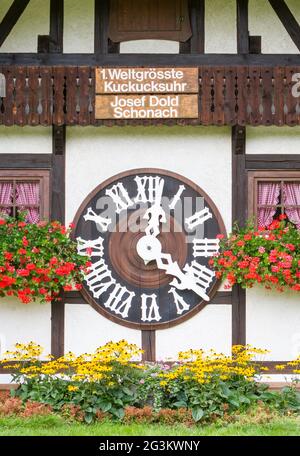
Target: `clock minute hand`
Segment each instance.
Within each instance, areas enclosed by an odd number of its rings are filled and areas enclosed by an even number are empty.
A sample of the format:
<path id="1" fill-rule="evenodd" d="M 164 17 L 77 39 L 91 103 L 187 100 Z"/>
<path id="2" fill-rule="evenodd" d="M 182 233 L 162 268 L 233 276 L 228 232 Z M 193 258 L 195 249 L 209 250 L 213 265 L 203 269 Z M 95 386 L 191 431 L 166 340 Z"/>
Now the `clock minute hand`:
<path id="1" fill-rule="evenodd" d="M 205 294 L 206 288 L 200 286 L 201 280 L 197 282 L 197 277 L 192 273 L 192 269 L 188 266 L 186 274 L 181 270 L 177 262 L 174 262 L 170 254 L 162 253 L 162 246 L 159 240 L 152 235 L 145 235 L 140 238 L 136 246 L 138 255 L 143 259 L 146 264 L 155 259 L 158 268 L 164 270 L 167 274 L 172 275 L 178 279 L 171 282 L 172 285 L 181 290 L 187 289 L 193 291 L 206 301 L 209 301 L 209 297 Z"/>
<path id="2" fill-rule="evenodd" d="M 184 273 L 180 268 L 177 262 L 172 260 L 171 254 L 161 253 L 156 258 L 157 267 L 160 269 L 165 270 L 166 273 L 175 277 L 177 277 L 170 284 L 181 290 L 187 289 L 193 291 L 203 299 L 206 301 L 210 300 L 203 288 L 195 283 L 195 277 L 190 273 Z"/>

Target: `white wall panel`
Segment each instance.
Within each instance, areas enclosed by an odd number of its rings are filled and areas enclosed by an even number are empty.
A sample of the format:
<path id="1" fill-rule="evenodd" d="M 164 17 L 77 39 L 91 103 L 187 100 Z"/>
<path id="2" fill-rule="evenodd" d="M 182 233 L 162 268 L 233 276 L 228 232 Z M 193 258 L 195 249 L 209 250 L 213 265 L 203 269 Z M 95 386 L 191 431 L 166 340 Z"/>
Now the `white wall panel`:
<path id="1" fill-rule="evenodd" d="M 67 160 L 66 171 L 67 197 L 66 218 L 68 222 L 72 220 L 79 206 L 89 193 L 104 180 L 120 172 L 134 168 L 153 167 L 169 170 L 183 175 L 198 184 L 213 200 L 219 209 L 229 230 L 231 223 L 231 141 L 230 128 L 204 127 L 125 127 L 121 128 L 117 127 L 109 128 L 77 127 L 67 130 Z"/>
<path id="2" fill-rule="evenodd" d="M 105 344 L 110 341 L 116 342 L 120 340 L 125 339 L 129 342 L 141 347 L 141 332 L 137 330 L 132 329 L 116 324 L 105 318 L 96 311 L 91 306 L 84 304 L 78 304 L 74 305 L 66 305 L 65 324 L 65 352 L 71 351 L 77 354 L 88 352 L 93 352 L 98 347 Z"/>
<path id="3" fill-rule="evenodd" d="M 50 304 L 44 304 L 36 303 L 24 304 L 20 303 L 13 298 L 0 298 L 0 354 L 7 350 L 10 350 L 16 342 L 25 343 L 33 341 L 41 345 L 45 350 L 45 355 L 51 352 L 51 308 Z"/>
<path id="4" fill-rule="evenodd" d="M 300 317 L 299 296 L 294 292 L 287 292 L 281 293 L 274 291 L 267 291 L 262 287 L 257 286 L 247 291 L 246 320 L 247 324 L 246 333 L 248 343 L 254 346 L 271 350 L 270 354 L 266 356 L 266 359 L 275 360 L 290 360 L 295 358 L 300 352 Z"/>
<path id="5" fill-rule="evenodd" d="M 0 126 L 0 153 L 48 153 L 52 153 L 52 135 L 50 127 L 25 127 L 11 126 L 13 127 Z"/>
<path id="6" fill-rule="evenodd" d="M 231 349 L 231 306 L 227 305 L 207 305 L 202 311 L 192 318 L 181 324 L 174 327 L 156 332 L 156 344 L 157 360 L 169 359 L 176 359 L 179 351 L 184 351 L 191 348 L 196 349 L 203 349 L 207 350 L 214 349 L 219 352 L 229 354 Z"/>
<path id="7" fill-rule="evenodd" d="M 277 127 L 273 126 L 267 127 L 260 126 L 262 127 L 247 127 L 246 152 L 248 154 L 300 154 L 300 127 Z"/>
<path id="8" fill-rule="evenodd" d="M 49 22 L 50 0 L 31 0 L 19 20 L 14 27 L 11 33 L 0 48 L 0 52 L 37 52 L 37 35 L 45 35 L 49 34 Z M 0 0 L 0 23 L 11 4 L 13 3 L 12 0 Z"/>

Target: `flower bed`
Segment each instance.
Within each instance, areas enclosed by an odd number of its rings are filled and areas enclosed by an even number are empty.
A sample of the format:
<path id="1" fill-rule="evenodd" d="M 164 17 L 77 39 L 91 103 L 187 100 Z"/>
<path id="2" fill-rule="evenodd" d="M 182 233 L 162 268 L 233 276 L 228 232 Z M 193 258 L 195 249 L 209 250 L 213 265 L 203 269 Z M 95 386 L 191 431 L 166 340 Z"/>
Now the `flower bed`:
<path id="1" fill-rule="evenodd" d="M 0 219 L 0 296 L 15 296 L 23 303 L 28 303 L 32 301 L 48 302 L 58 298 L 59 292 L 63 290 L 81 289 L 84 273 L 90 264 L 88 258 L 77 253 L 77 243 L 70 238 L 71 227 L 67 228 L 57 222 L 41 222 L 37 224 L 27 224 L 22 220 L 11 218 Z"/>
<path id="2" fill-rule="evenodd" d="M 296 291 L 300 291 L 300 233 L 295 226 L 285 220 L 285 215 L 282 215 L 269 226 L 267 232 L 265 227 L 256 229 L 249 223 L 245 229 L 236 228 L 232 234 L 226 240 L 221 234 L 220 253 L 210 259 L 210 265 L 214 267 L 217 277 L 227 281 L 229 288 L 237 283 L 245 288 L 249 288 L 256 284 L 263 284 L 267 290 L 274 288 L 279 291 L 283 291 L 289 289 Z"/>
<path id="3" fill-rule="evenodd" d="M 270 392 L 266 386 L 257 382 L 257 375 L 267 368 L 258 368 L 253 361 L 254 357 L 265 352 L 251 347 L 234 346 L 232 356 L 212 352 L 206 353 L 201 350 L 191 350 L 179 354 L 178 362 L 171 364 L 151 364 L 138 362 L 141 352 L 137 346 L 121 341 L 117 343 L 111 342 L 97 349 L 95 353 L 76 356 L 70 353 L 58 359 L 50 359 L 43 363 L 39 360 L 43 349 L 32 342 L 26 345 L 16 344 L 16 350 L 6 353 L 2 363 L 5 367 L 14 367 L 13 381 L 21 384 L 19 388 L 11 393 L 25 404 L 29 401 L 49 405 L 52 410 L 88 423 L 107 417 L 126 421 L 135 420 L 147 420 L 155 422 L 163 419 L 202 422 L 206 423 L 236 413 L 240 413 L 260 404 L 282 411 L 300 412 L 300 399 L 295 387 L 286 388 L 283 393 Z M 300 373 L 300 358 L 291 363 L 296 373 Z"/>

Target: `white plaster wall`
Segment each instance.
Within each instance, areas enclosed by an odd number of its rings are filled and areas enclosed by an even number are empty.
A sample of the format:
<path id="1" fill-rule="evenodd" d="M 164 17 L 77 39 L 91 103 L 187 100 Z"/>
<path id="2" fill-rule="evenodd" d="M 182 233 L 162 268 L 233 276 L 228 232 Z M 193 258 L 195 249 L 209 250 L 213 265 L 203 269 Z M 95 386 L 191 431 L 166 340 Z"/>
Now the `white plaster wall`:
<path id="1" fill-rule="evenodd" d="M 246 147 L 246 154 L 300 154 L 300 127 L 277 127 L 273 126 L 267 127 L 260 126 L 262 127 L 247 127 L 246 134 L 247 134 Z"/>
<path id="2" fill-rule="evenodd" d="M 299 52 L 268 1 L 269 0 L 249 0 L 249 30 L 251 35 L 262 35 L 262 53 L 297 53 Z M 300 22 L 300 4 L 299 0 L 286 0 L 287 5 L 291 10 L 298 22 Z"/>
<path id="3" fill-rule="evenodd" d="M 231 222 L 231 142 L 230 128 L 208 127 L 166 127 L 116 127 L 108 128 L 76 127 L 67 130 L 66 173 L 66 196 L 67 200 L 66 215 L 67 222 L 72 221 L 79 206 L 86 196 L 100 183 L 109 177 L 128 169 L 147 167 L 156 167 L 172 171 L 183 175 L 195 182 L 211 197 L 219 209 L 224 220 L 226 227 L 230 230 Z"/>
<path id="4" fill-rule="evenodd" d="M 179 352 L 187 350 L 191 348 L 208 350 L 212 349 L 229 355 L 231 348 L 231 306 L 227 305 L 207 305 L 204 309 L 195 316 L 183 323 L 174 327 L 156 332 L 156 351 L 158 360 L 164 360 L 168 359 L 175 360 Z"/>
<path id="5" fill-rule="evenodd" d="M 37 35 L 45 35 L 49 34 L 49 22 L 50 0 L 31 0 L 24 12 L 8 37 L 0 48 L 0 52 L 37 52 Z M 0 23 L 13 1 L 13 0 L 0 0 Z"/>
<path id="6" fill-rule="evenodd" d="M 279 293 L 275 291 L 267 291 L 262 287 L 257 286 L 247 291 L 246 319 L 247 325 L 246 330 L 247 342 L 253 346 L 266 349 L 271 350 L 270 354 L 266 355 L 265 359 L 274 360 L 289 360 L 293 359 L 300 354 L 300 307 L 299 296 L 292 292 Z"/>
<path id="7" fill-rule="evenodd" d="M 207 0 L 205 6 L 205 53 L 237 53 L 236 34 L 236 4 L 235 0 Z"/>
<path id="8" fill-rule="evenodd" d="M 116 324 L 105 318 L 97 312 L 89 305 L 85 304 L 80 305 L 67 305 L 65 311 L 65 352 L 71 351 L 77 354 L 84 353 L 91 353 L 98 347 L 103 345 L 110 341 L 116 342 L 120 340 L 125 339 L 129 342 L 141 347 L 141 332 Z"/>
<path id="9" fill-rule="evenodd" d="M 64 52 L 69 53 L 90 53 L 94 52 L 94 0 L 65 0 L 64 3 L 65 7 L 64 28 Z"/>
<path id="10" fill-rule="evenodd" d="M 52 153 L 52 135 L 50 127 L 28 127 L 30 126 L 22 127 L 14 126 L 8 127 L 4 126 L 0 126 L 0 154 L 3 153 Z M 0 159 L 0 168 L 1 166 L 1 157 Z"/>
<path id="11" fill-rule="evenodd" d="M 179 53 L 179 42 L 167 40 L 151 40 L 134 40 L 120 43 L 120 53 L 145 53 L 143 54 L 150 53 L 164 53 L 175 54 Z"/>
<path id="12" fill-rule="evenodd" d="M 16 342 L 25 343 L 33 341 L 41 345 L 45 350 L 45 355 L 51 352 L 51 306 L 48 304 L 33 303 L 29 304 L 22 304 L 11 298 L 0 298 L 0 356 L 4 351 L 12 349 Z"/>

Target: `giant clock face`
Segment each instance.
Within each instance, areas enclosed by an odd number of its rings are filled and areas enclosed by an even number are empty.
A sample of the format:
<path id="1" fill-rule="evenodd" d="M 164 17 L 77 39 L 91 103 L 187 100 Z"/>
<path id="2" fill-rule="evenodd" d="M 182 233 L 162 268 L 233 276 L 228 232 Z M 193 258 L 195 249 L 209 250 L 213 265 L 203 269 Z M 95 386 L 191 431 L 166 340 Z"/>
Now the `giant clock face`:
<path id="1" fill-rule="evenodd" d="M 93 307 L 108 318 L 126 326 L 142 329 L 160 329 L 177 324 L 190 317 L 203 308 L 216 291 L 218 284 L 213 271 L 209 265 L 209 260 L 219 249 L 218 233 L 225 233 L 223 221 L 217 209 L 211 200 L 196 184 L 177 174 L 158 169 L 135 169 L 117 175 L 100 184 L 85 200 L 79 209 L 75 218 L 75 236 L 77 240 L 79 253 L 90 255 L 92 265 L 85 278 L 82 294 Z"/>

